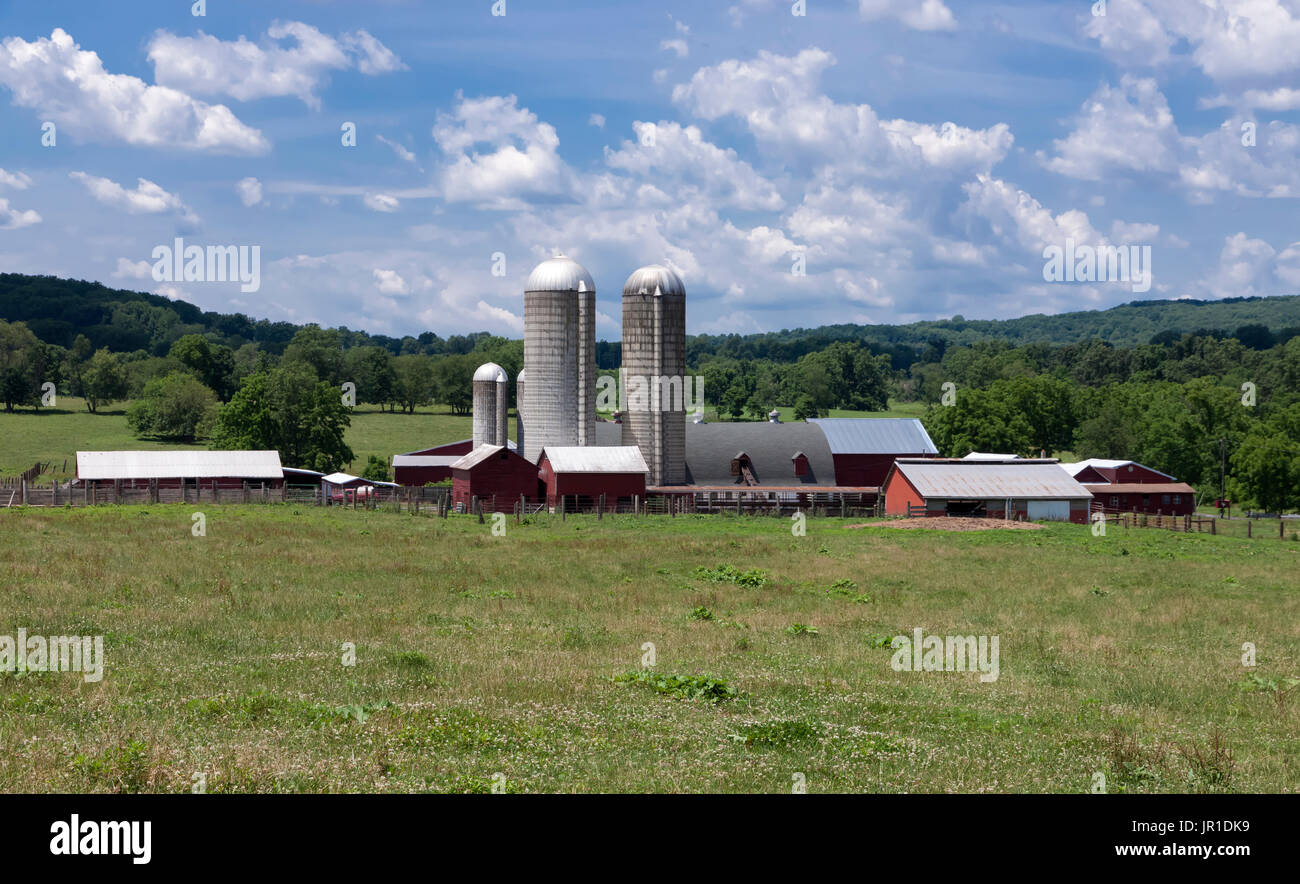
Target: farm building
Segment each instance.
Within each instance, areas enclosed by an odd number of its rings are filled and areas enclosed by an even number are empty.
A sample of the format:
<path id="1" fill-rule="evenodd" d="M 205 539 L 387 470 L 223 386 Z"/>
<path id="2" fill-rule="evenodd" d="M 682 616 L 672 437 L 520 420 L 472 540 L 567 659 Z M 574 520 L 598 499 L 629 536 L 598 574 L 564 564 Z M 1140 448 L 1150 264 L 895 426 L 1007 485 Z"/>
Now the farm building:
<path id="1" fill-rule="evenodd" d="M 924 457 L 938 453 L 919 421 L 908 419 L 836 419 L 831 421 L 690 423 L 686 425 L 686 486 L 655 487 L 655 493 L 679 487 L 684 491 L 695 485 L 695 491 L 733 490 L 736 485 L 775 489 L 789 488 L 832 493 L 875 493 L 896 457 Z M 617 446 L 621 439 L 620 425 L 597 421 L 595 437 L 597 446 Z M 892 452 L 885 450 L 895 447 L 903 450 Z"/>
<path id="2" fill-rule="evenodd" d="M 421 486 L 431 483 L 438 483 L 451 478 L 451 465 L 473 449 L 472 439 L 466 439 L 431 448 L 394 455 L 392 459 L 393 476 L 396 484 L 404 486 Z M 514 442 L 508 441 L 508 446 L 512 451 L 516 447 Z"/>
<path id="3" fill-rule="evenodd" d="M 211 450 L 161 451 L 125 450 L 120 451 L 77 451 L 76 456 L 76 479 L 97 487 L 106 485 L 124 488 L 222 488 L 241 488 L 247 483 L 251 486 L 278 488 L 285 482 L 278 451 L 215 451 Z"/>
<path id="4" fill-rule="evenodd" d="M 639 448 L 632 446 L 548 446 L 541 451 L 539 461 L 540 480 L 545 485 L 548 508 L 558 507 L 563 496 L 574 500 L 579 508 L 585 509 L 597 505 L 602 494 L 606 499 L 606 506 L 612 510 L 618 503 L 629 504 L 633 497 L 645 498 L 648 467 Z"/>
<path id="5" fill-rule="evenodd" d="M 545 490 L 539 483 L 539 469 L 512 449 L 498 445 L 484 445 L 457 459 L 451 468 L 453 506 L 469 512 L 473 498 L 477 497 L 483 510 L 489 511 L 510 512 L 522 495 L 532 502 L 544 496 Z"/>
<path id="6" fill-rule="evenodd" d="M 958 515 L 1087 523 L 1093 494 L 1066 474 L 1055 459 L 1026 459 L 1007 461 L 990 461 L 950 459 L 898 459 L 884 482 L 885 512 L 891 515 Z"/>
<path id="7" fill-rule="evenodd" d="M 1174 477 L 1149 467 L 1127 460 L 1099 459 L 1094 458 L 1072 463 L 1062 463 L 1058 466 L 1082 484 L 1164 484 L 1178 482 Z"/>
<path id="8" fill-rule="evenodd" d="M 1165 473 L 1132 461 L 1122 460 L 1092 459 L 1059 466 L 1094 495 L 1095 507 L 1111 512 L 1130 512 L 1167 515 L 1186 515 L 1195 512 L 1195 489 Z"/>
<path id="9" fill-rule="evenodd" d="M 846 486 L 881 486 L 895 460 L 902 457 L 917 458 L 937 456 L 938 450 L 919 419 L 860 419 L 833 418 L 829 419 L 810 419 L 808 423 L 821 429 L 824 433 L 833 458 L 835 484 Z"/>
<path id="10" fill-rule="evenodd" d="M 328 499 L 346 504 L 370 495 L 376 486 L 395 488 L 400 487 L 395 483 L 371 480 L 341 472 L 336 472 L 323 476 L 320 480 Z"/>

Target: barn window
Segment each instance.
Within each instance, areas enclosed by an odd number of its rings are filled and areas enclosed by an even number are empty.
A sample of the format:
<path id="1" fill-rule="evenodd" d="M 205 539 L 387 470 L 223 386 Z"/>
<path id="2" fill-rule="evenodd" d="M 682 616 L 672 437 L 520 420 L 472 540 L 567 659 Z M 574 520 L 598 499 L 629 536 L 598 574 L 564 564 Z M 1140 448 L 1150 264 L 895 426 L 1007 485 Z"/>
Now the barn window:
<path id="1" fill-rule="evenodd" d="M 1176 504 L 1181 504 L 1181 494 L 1175 494 L 1172 501 Z"/>
<path id="2" fill-rule="evenodd" d="M 1162 496 L 1162 504 L 1170 504 L 1170 495 L 1166 494 Z"/>
<path id="3" fill-rule="evenodd" d="M 1118 509 L 1119 503 L 1119 496 L 1110 496 L 1110 505 L 1112 509 Z"/>

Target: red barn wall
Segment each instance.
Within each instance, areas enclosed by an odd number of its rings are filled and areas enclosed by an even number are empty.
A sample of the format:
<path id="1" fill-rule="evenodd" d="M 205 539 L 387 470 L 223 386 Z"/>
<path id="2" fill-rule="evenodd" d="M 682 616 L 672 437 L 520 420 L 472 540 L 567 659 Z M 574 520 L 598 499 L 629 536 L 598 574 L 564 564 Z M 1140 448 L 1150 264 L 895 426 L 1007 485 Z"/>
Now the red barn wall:
<path id="1" fill-rule="evenodd" d="M 888 484 L 882 489 L 885 496 L 885 513 L 892 515 L 907 515 L 909 505 L 920 506 L 925 502 L 919 493 L 905 477 L 896 469 L 888 478 Z"/>
<path id="2" fill-rule="evenodd" d="M 896 458 L 932 457 L 924 453 L 892 453 L 890 454 L 833 454 L 835 475 L 834 480 L 836 485 L 860 487 L 880 487 L 884 482 Z"/>
<path id="3" fill-rule="evenodd" d="M 495 495 L 495 510 L 499 512 L 511 512 L 521 495 L 535 501 L 539 495 L 538 468 L 518 454 L 510 451 L 505 458 L 493 456 L 469 469 L 457 469 L 452 472 L 452 500 L 454 505 L 463 504 L 467 511 L 474 496 L 478 497 L 481 505 L 485 511 L 492 511 Z"/>
<path id="4" fill-rule="evenodd" d="M 1177 503 L 1173 502 L 1176 493 L 1146 493 L 1128 492 L 1116 493 L 1103 486 L 1088 486 L 1103 509 L 1112 511 L 1170 515 L 1185 515 L 1193 513 L 1195 509 L 1195 494 L 1177 493 L 1181 500 Z M 1168 502 L 1164 501 L 1167 495 Z"/>
<path id="5" fill-rule="evenodd" d="M 428 483 L 436 483 L 441 482 L 451 477 L 452 473 L 450 466 L 433 466 L 407 467 L 394 467 L 394 483 L 405 486 L 422 486 Z"/>

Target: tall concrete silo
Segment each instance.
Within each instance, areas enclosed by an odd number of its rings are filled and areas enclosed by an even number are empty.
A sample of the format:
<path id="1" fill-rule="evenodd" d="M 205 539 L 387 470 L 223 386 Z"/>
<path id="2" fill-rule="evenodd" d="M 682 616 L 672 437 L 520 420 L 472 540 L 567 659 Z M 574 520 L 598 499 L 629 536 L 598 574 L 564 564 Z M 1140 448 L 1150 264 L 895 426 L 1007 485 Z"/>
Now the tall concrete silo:
<path id="1" fill-rule="evenodd" d="M 540 263 L 531 273 L 525 288 L 524 317 L 525 325 L 524 366 L 527 376 L 523 405 L 528 423 L 524 457 L 536 463 L 545 446 L 582 446 L 594 444 L 596 379 L 595 356 L 595 284 L 586 269 L 568 257 L 558 256 Z"/>
<path id="2" fill-rule="evenodd" d="M 652 265 L 634 271 L 623 288 L 622 307 L 623 336 L 622 341 L 623 384 L 627 392 L 627 409 L 622 422 L 622 445 L 639 447 L 650 469 L 646 484 L 657 485 L 683 484 L 686 480 L 685 447 L 685 421 L 687 405 L 685 335 L 685 291 L 683 282 L 675 272 L 661 265 Z M 634 395 L 639 385 L 646 393 L 642 396 Z"/>
<path id="3" fill-rule="evenodd" d="M 507 416 L 508 403 L 507 376 L 504 370 L 496 363 L 486 363 L 478 368 L 473 377 L 473 391 L 472 444 L 475 449 L 482 445 L 505 445 L 508 431 Z"/>
<path id="4" fill-rule="evenodd" d="M 522 455 L 525 450 L 525 431 L 524 398 L 526 375 L 525 370 L 521 370 L 517 376 L 516 385 L 516 450 Z"/>

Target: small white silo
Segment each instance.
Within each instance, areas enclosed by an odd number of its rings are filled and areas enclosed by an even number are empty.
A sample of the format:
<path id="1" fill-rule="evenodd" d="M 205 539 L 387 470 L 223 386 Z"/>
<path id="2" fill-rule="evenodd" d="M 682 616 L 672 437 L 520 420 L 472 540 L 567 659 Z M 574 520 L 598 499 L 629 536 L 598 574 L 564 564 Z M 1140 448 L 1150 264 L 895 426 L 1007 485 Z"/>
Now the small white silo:
<path id="1" fill-rule="evenodd" d="M 501 440 L 506 432 L 505 408 L 507 375 L 501 367 L 494 363 L 486 363 L 478 368 L 473 377 L 473 415 L 472 419 L 473 435 L 472 444 L 475 449 L 484 444 L 492 445 L 505 444 Z"/>

